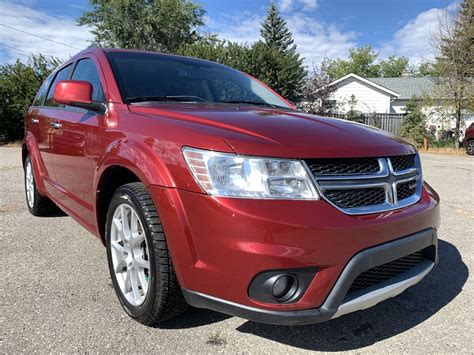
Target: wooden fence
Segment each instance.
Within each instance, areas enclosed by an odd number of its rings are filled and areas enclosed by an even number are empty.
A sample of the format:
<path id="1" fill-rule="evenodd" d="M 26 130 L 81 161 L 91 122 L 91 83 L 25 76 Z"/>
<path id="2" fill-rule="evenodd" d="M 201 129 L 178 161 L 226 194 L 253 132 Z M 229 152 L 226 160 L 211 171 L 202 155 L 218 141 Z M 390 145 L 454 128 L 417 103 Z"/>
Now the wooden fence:
<path id="1" fill-rule="evenodd" d="M 357 118 L 357 122 L 363 123 L 371 126 L 376 127 L 394 134 L 398 134 L 400 128 L 403 122 L 404 114 L 377 113 L 373 113 L 369 114 L 362 114 L 358 120 Z M 332 114 L 328 116 L 346 119 L 346 114 Z"/>

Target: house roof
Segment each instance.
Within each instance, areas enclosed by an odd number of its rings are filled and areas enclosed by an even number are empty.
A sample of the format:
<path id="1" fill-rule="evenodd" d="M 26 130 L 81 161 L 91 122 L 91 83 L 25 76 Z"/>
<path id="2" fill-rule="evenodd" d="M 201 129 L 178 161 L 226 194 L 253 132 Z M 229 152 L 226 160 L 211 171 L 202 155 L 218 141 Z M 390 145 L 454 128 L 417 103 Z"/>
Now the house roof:
<path id="1" fill-rule="evenodd" d="M 394 96 L 398 98 L 399 94 L 396 92 L 375 82 L 362 77 L 357 75 L 353 73 L 351 73 L 338 79 L 327 85 L 330 86 L 335 85 L 349 78 L 354 78 L 367 84 L 387 93 L 392 96 Z"/>
<path id="2" fill-rule="evenodd" d="M 439 82 L 439 78 L 433 77 L 400 77 L 388 78 L 384 77 L 368 78 L 364 78 L 352 73 L 347 75 L 336 80 L 329 84 L 331 86 L 344 81 L 349 78 L 354 78 L 382 91 L 383 91 L 398 99 L 410 99 L 414 96 L 418 97 L 431 96 L 435 93 L 435 87 Z"/>
<path id="3" fill-rule="evenodd" d="M 432 96 L 435 92 L 435 88 L 439 81 L 439 78 L 433 77 L 402 77 L 388 78 L 378 77 L 376 78 L 368 78 L 369 81 L 393 91 L 399 94 L 398 99 L 411 99 L 413 96 L 420 97 L 428 95 L 428 96 Z"/>

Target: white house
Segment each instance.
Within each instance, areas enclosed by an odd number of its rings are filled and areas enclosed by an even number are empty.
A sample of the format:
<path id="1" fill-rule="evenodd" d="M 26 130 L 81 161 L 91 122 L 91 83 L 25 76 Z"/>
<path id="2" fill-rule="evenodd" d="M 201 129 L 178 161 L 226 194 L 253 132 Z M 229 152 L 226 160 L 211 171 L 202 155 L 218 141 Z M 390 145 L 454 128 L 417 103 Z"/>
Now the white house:
<path id="1" fill-rule="evenodd" d="M 341 113 L 347 112 L 350 108 L 351 96 L 355 98 L 354 110 L 364 113 L 405 113 L 404 109 L 407 102 L 414 96 L 420 99 L 426 96 L 432 96 L 435 88 L 438 82 L 438 78 L 426 77 L 366 78 L 351 73 L 329 84 L 337 87 L 329 99 L 333 101 L 331 104 L 335 105 Z"/>
<path id="2" fill-rule="evenodd" d="M 334 109 L 338 113 L 344 114 L 351 109 L 358 111 L 364 114 L 404 114 L 406 103 L 414 97 L 418 100 L 428 97 L 434 98 L 436 95 L 436 88 L 441 79 L 434 77 L 402 77 L 386 78 L 382 77 L 372 78 L 364 78 L 352 73 L 328 84 L 336 87 L 328 99 L 329 103 Z M 425 104 L 421 110 L 427 115 L 427 125 L 430 130 L 438 136 L 443 132 L 453 130 L 455 126 L 454 116 L 450 110 L 444 107 L 436 106 L 428 106 Z M 464 116 L 464 122 L 461 123 L 461 132 L 474 121 L 474 115 L 466 113 Z"/>

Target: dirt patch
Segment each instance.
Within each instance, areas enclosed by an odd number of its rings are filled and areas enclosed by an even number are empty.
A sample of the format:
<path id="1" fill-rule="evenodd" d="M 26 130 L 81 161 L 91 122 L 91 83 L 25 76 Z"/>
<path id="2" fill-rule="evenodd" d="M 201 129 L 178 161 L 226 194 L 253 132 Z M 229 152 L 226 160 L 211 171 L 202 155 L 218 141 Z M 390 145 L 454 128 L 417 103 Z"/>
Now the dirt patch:
<path id="1" fill-rule="evenodd" d="M 458 149 L 450 148 L 430 148 L 427 150 L 419 150 L 420 153 L 444 154 L 449 155 L 463 155 L 467 156 L 466 150 L 463 148 Z"/>

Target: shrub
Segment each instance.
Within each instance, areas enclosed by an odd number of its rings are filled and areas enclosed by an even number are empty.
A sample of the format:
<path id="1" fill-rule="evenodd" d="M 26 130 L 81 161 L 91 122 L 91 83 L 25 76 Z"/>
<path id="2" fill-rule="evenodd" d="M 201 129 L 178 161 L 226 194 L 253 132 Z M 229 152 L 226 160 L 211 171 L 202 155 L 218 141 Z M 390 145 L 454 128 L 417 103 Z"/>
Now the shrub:
<path id="1" fill-rule="evenodd" d="M 424 138 L 430 136 L 426 126 L 426 117 L 421 110 L 415 97 L 413 97 L 407 104 L 405 109 L 406 113 L 401 128 L 400 126 L 399 135 L 411 141 L 418 147 L 424 146 L 423 145 Z"/>
<path id="2" fill-rule="evenodd" d="M 56 66 L 61 62 L 55 58 L 47 58 L 42 55 L 32 55 L 26 64 L 18 60 L 13 64 L 7 64 L 0 66 L 0 139 L 10 141 L 21 139 L 23 135 L 23 116 L 25 112 L 31 104 L 39 88 L 42 83 Z"/>

